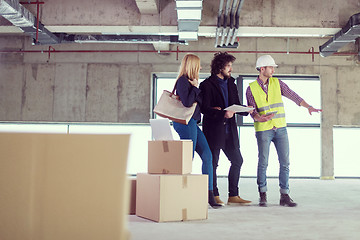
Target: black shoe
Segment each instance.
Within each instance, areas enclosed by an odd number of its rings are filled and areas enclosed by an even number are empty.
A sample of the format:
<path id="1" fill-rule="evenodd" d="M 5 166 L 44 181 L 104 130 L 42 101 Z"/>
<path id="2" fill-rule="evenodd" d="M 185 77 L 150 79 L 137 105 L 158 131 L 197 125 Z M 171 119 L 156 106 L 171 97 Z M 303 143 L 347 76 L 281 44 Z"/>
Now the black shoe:
<path id="1" fill-rule="evenodd" d="M 217 208 L 224 207 L 220 204 L 216 203 L 214 196 L 213 191 L 209 190 L 208 199 L 208 203 L 209 203 L 211 207 L 216 209 Z"/>
<path id="2" fill-rule="evenodd" d="M 297 203 L 296 203 L 292 200 L 288 194 L 281 194 L 280 203 L 281 207 L 282 206 L 294 207 L 297 206 Z"/>
<path id="3" fill-rule="evenodd" d="M 266 192 L 261 192 L 259 193 L 260 195 L 259 206 L 263 207 L 267 207 L 267 199 Z"/>

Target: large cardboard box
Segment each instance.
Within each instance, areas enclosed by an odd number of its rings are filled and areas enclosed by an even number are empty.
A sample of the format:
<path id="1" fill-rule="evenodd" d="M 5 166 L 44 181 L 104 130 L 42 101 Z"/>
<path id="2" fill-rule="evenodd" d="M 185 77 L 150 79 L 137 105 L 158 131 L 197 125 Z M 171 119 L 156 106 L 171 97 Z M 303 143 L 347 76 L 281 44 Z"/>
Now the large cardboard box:
<path id="1" fill-rule="evenodd" d="M 191 140 L 176 140 L 172 141 L 148 141 L 148 173 L 155 174 L 190 174 L 192 170 L 193 148 L 193 144 Z"/>
<path id="2" fill-rule="evenodd" d="M 136 205 L 136 215 L 145 218 L 158 222 L 197 220 L 207 219 L 208 215 L 208 175 L 165 175 L 161 174 L 157 175 L 144 173 L 137 173 L 137 180 Z"/>
<path id="3" fill-rule="evenodd" d="M 130 135 L 77 135 L 55 134 L 34 134 L 0 133 L 0 240 L 67 240 L 117 240 L 130 239 L 127 224 L 129 205 L 129 183 L 126 172 L 129 142 Z"/>

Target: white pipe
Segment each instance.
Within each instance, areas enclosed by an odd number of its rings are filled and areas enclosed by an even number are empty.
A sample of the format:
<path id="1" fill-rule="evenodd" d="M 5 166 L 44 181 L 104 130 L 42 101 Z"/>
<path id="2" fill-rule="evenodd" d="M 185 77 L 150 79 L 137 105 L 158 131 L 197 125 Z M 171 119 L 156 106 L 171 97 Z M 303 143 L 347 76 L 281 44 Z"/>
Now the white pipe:
<path id="1" fill-rule="evenodd" d="M 227 39 L 225 45 L 228 46 L 231 39 L 233 35 L 234 31 L 234 13 L 235 13 L 238 1 L 239 0 L 233 0 L 233 2 L 230 14 L 230 28 L 228 32 Z"/>
<path id="2" fill-rule="evenodd" d="M 236 21 L 235 25 L 236 31 L 235 29 L 235 33 L 232 37 L 231 44 L 233 45 L 237 36 L 239 30 L 239 26 L 240 12 L 242 8 L 242 6 L 244 2 L 244 0 L 240 0 L 235 17 L 235 21 Z"/>
<path id="3" fill-rule="evenodd" d="M 223 28 L 221 42 L 220 46 L 222 46 L 224 44 L 225 36 L 226 36 L 228 31 L 227 26 L 227 20 L 230 9 L 231 0 L 226 0 L 226 5 L 223 23 Z"/>
<path id="4" fill-rule="evenodd" d="M 215 37 L 215 49 L 218 45 L 218 39 L 220 35 L 222 29 L 221 28 L 221 18 L 223 11 L 223 4 L 224 0 L 220 0 L 219 11 L 218 11 L 217 28 L 215 34 L 216 34 Z"/>

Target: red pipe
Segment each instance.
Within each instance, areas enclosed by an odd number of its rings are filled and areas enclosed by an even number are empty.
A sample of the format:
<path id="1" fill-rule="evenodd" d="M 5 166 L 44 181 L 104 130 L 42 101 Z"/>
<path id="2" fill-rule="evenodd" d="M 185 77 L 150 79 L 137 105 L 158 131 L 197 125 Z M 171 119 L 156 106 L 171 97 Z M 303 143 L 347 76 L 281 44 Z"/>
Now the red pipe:
<path id="1" fill-rule="evenodd" d="M 152 50 L 57 50 L 50 46 L 48 50 L 0 50 L 0 53 L 52 53 L 108 53 L 161 53 L 159 52 L 168 53 L 181 53 L 185 53 L 189 52 L 196 53 L 215 53 L 220 51 L 197 50 L 193 50 L 187 51 L 177 49 L 175 50 L 162 51 Z M 229 53 L 245 53 L 250 54 L 248 53 L 259 54 L 257 53 L 264 54 L 303 54 L 307 55 L 310 54 L 313 56 L 320 53 L 315 51 L 311 49 L 312 51 L 303 52 L 297 51 L 293 52 L 281 51 L 250 51 L 252 50 L 246 51 L 226 51 Z M 339 56 L 360 55 L 356 52 L 339 52 L 332 55 Z"/>
<path id="2" fill-rule="evenodd" d="M 176 60 L 178 60 L 179 50 L 179 46 L 177 46 L 176 56 Z"/>
<path id="3" fill-rule="evenodd" d="M 38 39 L 39 27 L 39 8 L 40 4 L 39 6 L 39 0 L 36 1 L 37 5 L 37 21 L 36 36 L 36 43 L 38 43 Z"/>
<path id="4" fill-rule="evenodd" d="M 48 60 L 50 60 L 51 55 L 51 51 L 56 51 L 55 48 L 54 48 L 51 46 L 49 46 L 48 55 Z"/>
<path id="5" fill-rule="evenodd" d="M 21 4 L 43 4 L 46 2 L 40 2 L 36 1 L 38 2 L 18 2 Z"/>
<path id="6" fill-rule="evenodd" d="M 51 50 L 51 52 L 64 53 L 137 53 L 135 52 L 148 53 L 184 53 L 190 52 L 197 53 L 215 53 L 220 51 L 200 50 L 189 50 L 191 51 L 178 50 L 174 51 L 174 50 L 161 51 L 155 50 Z M 286 53 L 293 54 L 319 54 L 319 52 L 312 52 L 314 51 L 308 52 L 300 52 L 294 51 L 296 52 L 278 51 L 227 51 L 225 52 L 232 53 L 261 53 L 268 54 L 266 53 L 281 54 L 288 54 Z M 45 53 L 49 52 L 49 50 L 0 50 L 0 53 Z M 348 55 L 358 55 L 358 53 L 356 52 L 341 52 L 339 53 L 335 53 L 332 55 L 339 55 L 343 56 Z"/>
<path id="7" fill-rule="evenodd" d="M 37 6 L 37 21 L 36 36 L 36 43 L 38 43 L 38 39 L 39 25 L 39 4 L 43 4 L 46 2 L 39 2 L 39 0 L 35 1 L 37 2 L 18 2 L 21 4 L 36 4 Z"/>
<path id="8" fill-rule="evenodd" d="M 314 47 L 312 47 L 307 51 L 310 52 L 312 53 L 312 62 L 314 62 Z"/>

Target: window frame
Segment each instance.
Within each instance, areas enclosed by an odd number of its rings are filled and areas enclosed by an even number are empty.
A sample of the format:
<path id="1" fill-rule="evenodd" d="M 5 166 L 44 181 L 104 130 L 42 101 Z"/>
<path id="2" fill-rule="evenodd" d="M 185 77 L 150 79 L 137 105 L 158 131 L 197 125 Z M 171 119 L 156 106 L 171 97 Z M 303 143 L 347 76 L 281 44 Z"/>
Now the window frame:
<path id="1" fill-rule="evenodd" d="M 178 73 L 152 73 L 152 94 L 151 105 L 153 110 L 156 104 L 157 94 L 157 84 L 159 78 L 176 78 Z M 257 78 L 258 75 L 254 74 L 233 74 L 239 95 L 240 102 L 245 105 L 246 105 L 245 99 L 243 99 L 243 91 L 247 89 L 243 89 L 243 80 L 246 78 Z M 295 80 L 316 81 L 320 81 L 320 77 L 316 75 L 276 75 L 277 78 L 287 80 Z M 319 128 L 321 123 L 313 124 L 315 123 L 287 123 L 287 127 L 306 127 Z M 244 123 L 243 116 L 237 114 L 236 117 L 237 127 L 244 126 L 253 126 L 253 123 Z M 210 76 L 209 74 L 200 73 L 199 78 L 204 79 Z M 151 110 L 151 118 L 155 118 L 156 114 Z M 168 89 L 166 90 L 170 91 L 173 89 Z"/>

